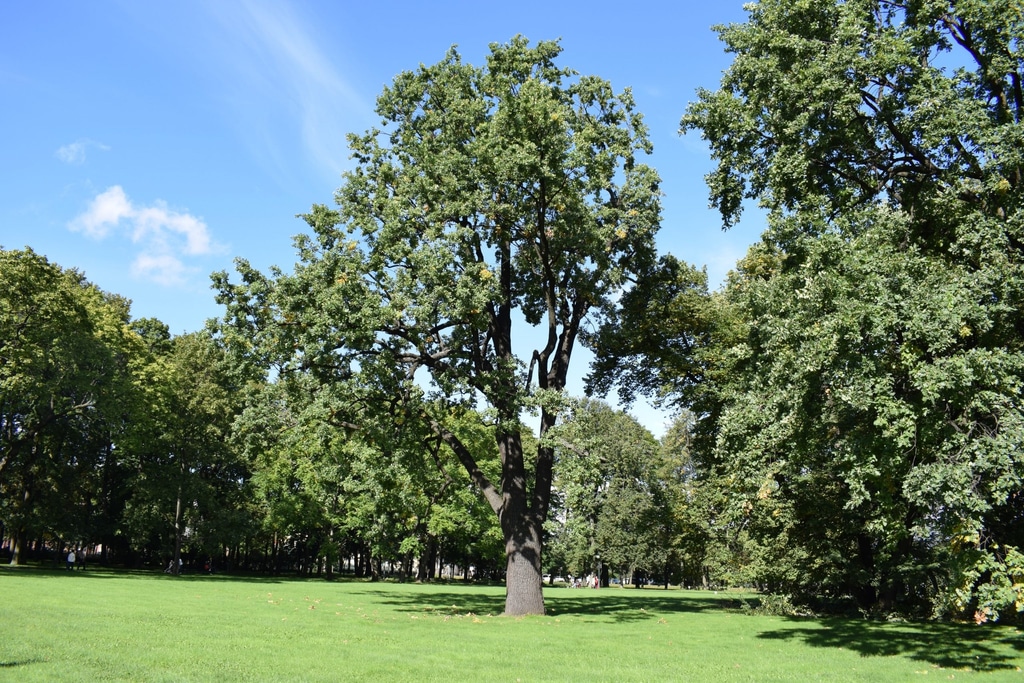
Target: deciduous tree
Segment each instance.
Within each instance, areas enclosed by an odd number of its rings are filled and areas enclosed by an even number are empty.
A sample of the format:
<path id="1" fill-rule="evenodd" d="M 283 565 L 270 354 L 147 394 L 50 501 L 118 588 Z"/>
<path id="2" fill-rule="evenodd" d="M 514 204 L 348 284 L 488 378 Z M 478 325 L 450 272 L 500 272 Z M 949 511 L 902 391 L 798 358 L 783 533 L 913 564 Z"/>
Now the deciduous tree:
<path id="1" fill-rule="evenodd" d="M 99 490 L 98 474 L 111 456 L 111 444 L 123 432 L 125 407 L 134 399 L 130 363 L 137 350 L 134 336 L 128 331 L 128 301 L 101 291 L 76 271 L 63 269 L 30 250 L 0 252 L 0 517 L 14 539 L 12 563 L 17 564 L 27 536 L 83 539 L 91 532 L 88 525 Z"/>
<path id="2" fill-rule="evenodd" d="M 586 399 L 574 402 L 565 422 L 550 432 L 548 437 L 556 447 L 556 484 L 559 494 L 558 515 L 549 523 L 564 567 L 577 576 L 594 571 L 598 562 L 623 576 L 647 577 L 665 572 L 675 530 L 667 492 L 667 482 L 661 478 L 661 452 L 652 434 L 628 414 L 613 409 L 603 402 Z"/>
<path id="3" fill-rule="evenodd" d="M 523 453 L 520 414 L 531 405 L 539 407 L 542 434 L 554 426 L 558 415 L 544 400 L 563 391 L 572 356 L 589 315 L 598 319 L 630 277 L 653 266 L 653 236 L 659 224 L 658 176 L 637 159 L 651 147 L 628 90 L 617 94 L 605 80 L 576 74 L 554 62 L 562 48 L 552 41 L 532 45 L 519 36 L 506 45 L 492 45 L 485 68 L 467 65 L 453 48 L 441 62 L 398 75 L 376 101 L 384 128 L 349 137 L 355 163 L 337 194 L 338 211 L 317 205 L 306 217 L 314 235 L 298 238 L 299 260 L 294 273 L 265 276 L 240 263 L 243 284 L 231 285 L 224 274 L 216 277 L 229 322 L 268 359 L 288 367 L 316 369 L 325 379 L 350 386 L 352 400 L 363 397 L 379 406 L 425 388 L 429 401 L 408 403 L 414 410 L 401 418 L 422 421 L 453 450 L 500 521 L 506 548 L 507 614 L 543 613 L 541 582 L 542 525 L 549 509 L 553 452 L 543 441 L 535 454 Z M 444 404 L 484 402 L 494 429 L 502 468 L 496 480 L 484 473 L 475 454 L 450 427 Z M 516 329 L 540 330 L 539 347 L 522 352 L 517 347 L 528 343 Z"/>
<path id="4" fill-rule="evenodd" d="M 721 464 L 719 483 L 749 527 L 764 576 L 789 589 L 852 595 L 866 608 L 933 606 L 935 613 L 972 613 L 979 621 L 1023 608 L 1020 518 L 1024 474 L 1022 414 L 1022 242 L 1024 67 L 1019 47 L 1024 28 L 1018 5 L 1011 2 L 768 0 L 751 6 L 748 22 L 719 29 L 734 59 L 718 91 L 702 91 L 683 119 L 683 128 L 701 131 L 718 166 L 708 177 L 712 200 L 731 226 L 746 199 L 756 199 L 770 211 L 770 230 L 744 261 L 725 292 L 746 329 L 720 350 L 728 371 L 718 376 L 714 461 Z"/>

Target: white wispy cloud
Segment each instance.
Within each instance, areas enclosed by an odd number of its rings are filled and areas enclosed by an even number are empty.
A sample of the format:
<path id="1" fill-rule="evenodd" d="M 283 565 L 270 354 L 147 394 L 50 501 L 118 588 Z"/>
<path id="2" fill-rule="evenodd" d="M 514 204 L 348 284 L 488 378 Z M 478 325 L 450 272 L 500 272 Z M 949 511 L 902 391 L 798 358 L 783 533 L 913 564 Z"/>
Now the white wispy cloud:
<path id="1" fill-rule="evenodd" d="M 133 276 L 168 286 L 183 284 L 199 269 L 186 265 L 185 258 L 224 252 L 224 248 L 214 242 L 207 225 L 201 218 L 171 209 L 163 200 L 157 200 L 150 206 L 136 204 L 130 200 L 121 186 L 115 185 L 94 197 L 87 208 L 68 224 L 69 229 L 99 240 L 112 235 L 125 237 L 138 247 L 138 252 L 130 268 Z"/>
<path id="2" fill-rule="evenodd" d="M 170 254 L 152 254 L 144 253 L 137 256 L 131 265 L 130 271 L 133 276 L 145 280 L 149 280 L 165 286 L 174 286 L 186 281 L 187 277 L 193 270 L 188 269 L 180 259 Z"/>
<path id="3" fill-rule="evenodd" d="M 61 161 L 70 165 L 82 165 L 86 160 L 87 154 L 87 150 L 91 148 L 106 151 L 110 149 L 108 145 L 89 139 L 79 139 L 72 143 L 63 146 L 57 149 L 54 155 Z"/>
<path id="4" fill-rule="evenodd" d="M 239 107 L 238 115 L 244 121 L 253 145 L 272 164 L 287 156 L 276 152 L 274 147 L 288 142 L 278 139 L 281 129 L 276 126 L 282 119 L 292 122 L 308 157 L 335 177 L 344 167 L 348 158 L 347 133 L 364 128 L 366 121 L 372 121 L 372 106 L 349 85 L 343 71 L 322 45 L 331 35 L 319 30 L 286 3 L 256 1 L 227 5 L 212 4 L 210 8 L 220 19 L 223 31 L 217 35 L 221 55 L 229 67 L 231 98 Z M 257 107 L 252 106 L 255 99 L 265 104 Z"/>

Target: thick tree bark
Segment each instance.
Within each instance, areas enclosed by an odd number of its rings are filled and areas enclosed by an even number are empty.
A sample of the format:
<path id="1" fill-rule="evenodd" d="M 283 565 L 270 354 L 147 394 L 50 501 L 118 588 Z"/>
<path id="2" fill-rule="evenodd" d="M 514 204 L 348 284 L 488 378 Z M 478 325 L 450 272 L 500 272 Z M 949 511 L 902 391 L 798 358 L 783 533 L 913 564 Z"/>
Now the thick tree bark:
<path id="1" fill-rule="evenodd" d="M 506 555 L 506 599 L 505 614 L 512 616 L 531 614 L 544 614 L 541 561 L 543 544 L 542 528 L 551 487 L 542 482 L 538 485 L 545 491 L 538 491 L 536 483 L 532 500 L 526 486 L 526 472 L 522 449 L 521 436 L 517 433 L 509 433 L 499 438 L 499 449 L 502 455 L 503 468 L 502 485 L 502 504 L 498 514 L 505 541 Z"/>
<path id="2" fill-rule="evenodd" d="M 544 614 L 545 610 L 542 587 L 541 556 L 542 544 L 539 525 L 526 521 L 511 533 L 506 532 L 506 554 L 507 558 L 506 581 L 506 599 L 505 614 L 512 616 L 532 614 Z"/>
<path id="3" fill-rule="evenodd" d="M 24 551 L 24 547 L 27 537 L 26 531 L 22 528 L 18 528 L 13 535 L 12 543 L 13 543 L 10 565 L 15 566 L 19 566 L 22 561 L 22 555 Z"/>
<path id="4" fill-rule="evenodd" d="M 535 485 L 532 500 L 527 490 L 527 477 L 520 434 L 516 431 L 501 433 L 496 436 L 502 464 L 501 491 L 479 469 L 472 454 L 456 436 L 435 420 L 429 420 L 433 429 L 453 450 L 498 517 L 505 541 L 506 555 L 506 598 L 505 615 L 544 614 L 541 566 L 542 539 L 541 530 L 550 497 L 550 478 L 542 473 L 550 470 L 550 463 L 538 466 L 540 486 Z M 538 453 L 538 459 L 546 459 L 549 455 Z"/>

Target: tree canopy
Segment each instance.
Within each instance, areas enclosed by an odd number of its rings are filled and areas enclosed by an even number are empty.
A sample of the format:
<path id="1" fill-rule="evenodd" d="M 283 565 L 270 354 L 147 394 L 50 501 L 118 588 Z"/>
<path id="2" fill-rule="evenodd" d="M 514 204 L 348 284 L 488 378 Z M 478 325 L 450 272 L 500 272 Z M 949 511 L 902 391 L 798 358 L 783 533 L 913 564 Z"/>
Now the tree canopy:
<path id="1" fill-rule="evenodd" d="M 318 204 L 305 218 L 314 234 L 297 238 L 299 261 L 292 275 L 276 271 L 268 277 L 239 262 L 243 283 L 234 286 L 223 273 L 217 277 L 220 301 L 228 305 L 227 325 L 254 345 L 264 361 L 277 363 L 284 372 L 309 371 L 336 387 L 338 415 L 355 427 L 384 410 L 401 420 L 417 420 L 450 447 L 498 517 L 506 541 L 508 614 L 542 612 L 541 571 L 542 528 L 550 501 L 553 453 L 543 440 L 535 453 L 523 453 L 520 419 L 524 409 L 539 409 L 541 436 L 555 424 L 572 354 L 588 321 L 596 325 L 629 279 L 652 268 L 660 208 L 657 174 L 637 158 L 651 149 L 628 89 L 616 95 L 606 80 L 577 74 L 554 63 L 561 49 L 555 41 L 531 44 L 519 36 L 506 45 L 493 44 L 485 68 L 465 64 L 453 48 L 441 62 L 398 75 L 376 101 L 383 128 L 349 137 L 355 165 L 336 194 L 337 211 Z M 475 454 L 450 426 L 450 409 L 484 403 L 494 430 L 501 465 L 496 480 L 483 471 Z M 538 331 L 538 347 L 517 352 L 520 328 Z"/>
<path id="2" fill-rule="evenodd" d="M 0 251 L 0 513 L 14 540 L 12 561 L 16 562 L 30 534 L 47 533 L 59 538 L 81 538 L 97 503 L 91 495 L 110 453 L 110 445 L 125 429 L 125 410 L 136 394 L 130 363 L 134 355 L 135 337 L 127 329 L 128 303 L 120 297 L 102 292 L 75 270 L 65 270 L 32 251 Z"/>
<path id="3" fill-rule="evenodd" d="M 940 613 L 971 613 L 980 621 L 1023 608 L 1020 523 L 1022 486 L 1021 345 L 1021 116 L 1021 16 L 1011 2 L 767 1 L 751 6 L 749 22 L 718 29 L 735 58 L 718 91 L 702 91 L 682 120 L 684 130 L 700 130 L 719 166 L 708 176 L 711 197 L 728 227 L 737 219 L 744 199 L 756 199 L 769 210 L 769 229 L 733 275 L 722 297 L 741 327 L 719 337 L 723 346 L 700 357 L 717 367 L 714 400 L 704 405 L 714 422 L 708 462 L 732 496 L 762 562 L 758 576 L 785 589 L 855 597 L 863 607 L 917 606 Z"/>
<path id="4" fill-rule="evenodd" d="M 558 501 L 553 518 L 549 522 L 556 558 L 553 564 L 577 577 L 607 568 L 624 579 L 631 577 L 638 583 L 656 573 L 663 576 L 673 541 L 673 515 L 668 499 L 669 482 L 663 479 L 661 451 L 652 434 L 631 416 L 600 401 L 574 401 L 564 423 L 547 435 L 555 443 Z"/>

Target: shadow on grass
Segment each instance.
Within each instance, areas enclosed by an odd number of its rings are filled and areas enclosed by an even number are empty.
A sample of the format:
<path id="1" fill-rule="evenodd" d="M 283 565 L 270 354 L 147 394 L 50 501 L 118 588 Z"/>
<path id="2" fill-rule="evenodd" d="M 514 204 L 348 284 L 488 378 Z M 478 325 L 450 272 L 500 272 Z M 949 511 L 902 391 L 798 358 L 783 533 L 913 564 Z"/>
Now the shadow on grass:
<path id="1" fill-rule="evenodd" d="M 32 658 L 33 659 L 17 660 L 0 660 L 0 670 L 25 666 L 42 662 L 44 660 Z"/>
<path id="2" fill-rule="evenodd" d="M 798 640 L 809 646 L 824 648 L 842 648 L 857 652 L 863 656 L 900 656 L 946 669 L 965 669 L 979 672 L 1017 670 L 1020 665 L 1020 656 L 1013 653 L 1024 651 L 1024 641 L 1019 630 L 1006 627 L 989 628 L 947 623 L 887 623 L 848 619 L 835 619 L 811 620 L 804 618 L 793 618 L 782 628 L 762 633 L 758 637 L 767 640 Z"/>
<path id="3" fill-rule="evenodd" d="M 304 581 L 315 582 L 323 582 L 323 577 L 301 577 L 230 573 L 207 573 L 185 571 L 178 577 L 156 568 L 129 569 L 103 567 L 98 565 L 85 570 L 67 570 L 62 567 L 58 568 L 30 565 L 13 566 L 9 565 L 0 565 L 0 577 L 5 575 L 30 576 L 36 578 L 55 579 L 84 578 L 88 579 L 139 578 L 175 581 L 238 581 L 257 584 L 275 584 Z"/>
<path id="4" fill-rule="evenodd" d="M 36 578 L 44 578 L 61 579 L 73 577 L 102 578 L 112 578 L 124 576 L 153 574 L 151 572 L 140 570 L 125 570 L 121 569 L 115 570 L 100 567 L 84 570 L 68 570 L 63 567 L 53 567 L 33 565 L 20 565 L 14 566 L 5 564 L 0 566 L 0 576 L 6 575 L 29 576 Z"/>
<path id="5" fill-rule="evenodd" d="M 1024 651 L 1024 641 L 1019 630 L 1007 627 L 985 628 L 962 624 L 909 622 L 889 623 L 850 619 L 828 618 L 824 619 L 792 618 L 779 623 L 775 622 L 756 637 L 767 640 L 794 640 L 813 647 L 851 650 L 867 657 L 899 656 L 945 669 L 987 672 L 1016 670 L 1020 663 L 1020 653 Z M 613 589 L 597 592 L 568 590 L 544 592 L 549 616 L 573 615 L 623 623 L 657 619 L 668 614 L 723 612 L 740 613 L 744 604 L 741 596 L 684 591 L 618 590 Z M 365 585 L 359 591 L 373 594 L 375 600 L 398 611 L 457 616 L 502 614 L 505 597 L 500 593 L 448 590 L 438 592 L 396 591 Z M 752 623 L 762 618 L 750 615 Z"/>
<path id="6" fill-rule="evenodd" d="M 709 594 L 705 597 L 694 593 L 639 591 L 610 589 L 598 592 L 566 590 L 545 591 L 545 602 L 548 615 L 571 615 L 609 619 L 616 622 L 634 622 L 658 618 L 666 614 L 739 609 L 741 602 L 737 599 Z M 374 593 L 375 599 L 394 608 L 398 611 L 455 615 L 500 615 L 504 609 L 504 595 L 475 592 L 399 592 L 379 590 L 366 585 L 361 592 Z"/>
<path id="7" fill-rule="evenodd" d="M 680 592 L 676 591 L 664 592 L 652 590 L 609 589 L 592 594 L 578 595 L 576 591 L 568 591 L 545 595 L 546 604 L 553 613 L 586 616 L 599 616 L 608 617 L 617 622 L 632 622 L 658 618 L 667 614 L 694 613 L 712 611 L 717 612 L 739 610 L 742 604 L 739 599 L 710 593 Z"/>

